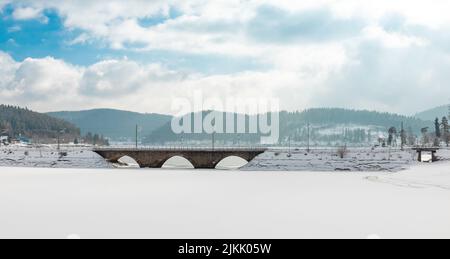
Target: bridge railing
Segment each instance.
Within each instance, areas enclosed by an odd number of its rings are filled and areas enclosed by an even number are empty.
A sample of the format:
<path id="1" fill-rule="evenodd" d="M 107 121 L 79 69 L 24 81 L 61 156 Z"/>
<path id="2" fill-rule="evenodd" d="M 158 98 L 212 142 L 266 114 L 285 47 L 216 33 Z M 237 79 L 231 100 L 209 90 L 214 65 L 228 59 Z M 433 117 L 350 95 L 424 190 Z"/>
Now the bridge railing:
<path id="1" fill-rule="evenodd" d="M 269 148 L 263 147 L 213 147 L 215 148 L 209 147 L 198 147 L 176 146 L 153 146 L 149 147 L 137 147 L 139 148 L 133 147 L 100 147 L 92 149 L 95 151 L 202 151 L 215 152 L 238 151 L 265 151 Z"/>

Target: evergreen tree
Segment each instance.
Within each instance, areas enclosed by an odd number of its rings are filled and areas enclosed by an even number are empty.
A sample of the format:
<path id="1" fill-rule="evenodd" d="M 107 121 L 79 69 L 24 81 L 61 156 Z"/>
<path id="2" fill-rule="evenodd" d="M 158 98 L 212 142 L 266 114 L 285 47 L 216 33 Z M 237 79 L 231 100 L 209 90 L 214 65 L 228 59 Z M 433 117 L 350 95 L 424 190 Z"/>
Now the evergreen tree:
<path id="1" fill-rule="evenodd" d="M 441 127 L 440 127 L 441 125 L 438 118 L 436 118 L 435 121 L 435 132 L 436 138 L 441 138 Z"/>
<path id="2" fill-rule="evenodd" d="M 388 134 L 389 134 L 388 141 L 388 145 L 391 146 L 393 145 L 394 141 L 394 137 L 395 137 L 397 133 L 397 129 L 395 127 L 391 127 L 390 129 L 389 127 Z"/>
<path id="3" fill-rule="evenodd" d="M 72 137 L 79 136 L 80 130 L 75 125 L 60 119 L 54 118 L 45 114 L 35 112 L 17 107 L 5 105 L 0 105 L 0 134 L 8 136 L 12 138 L 16 137 L 20 135 L 30 138 L 46 138 L 55 139 L 61 129 L 66 129 L 66 134 Z"/>
<path id="4" fill-rule="evenodd" d="M 403 148 L 407 141 L 407 137 L 406 132 L 404 128 L 404 124 L 402 122 L 401 127 L 400 137 L 401 139 L 401 145 L 403 151 Z"/>
<path id="5" fill-rule="evenodd" d="M 449 146 L 450 140 L 450 129 L 449 122 L 446 116 L 442 118 L 441 127 L 442 125 L 441 132 L 442 138 L 443 138 L 445 142 L 447 147 Z"/>

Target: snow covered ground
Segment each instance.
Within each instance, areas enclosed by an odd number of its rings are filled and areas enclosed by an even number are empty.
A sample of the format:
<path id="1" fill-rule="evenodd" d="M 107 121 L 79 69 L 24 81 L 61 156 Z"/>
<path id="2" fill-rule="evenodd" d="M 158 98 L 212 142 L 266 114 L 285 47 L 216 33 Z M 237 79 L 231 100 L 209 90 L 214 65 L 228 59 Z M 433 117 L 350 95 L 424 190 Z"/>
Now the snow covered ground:
<path id="1" fill-rule="evenodd" d="M 303 149 L 271 149 L 265 153 L 259 156 L 240 170 L 247 171 L 345 171 L 368 172 L 396 172 L 407 169 L 418 164 L 417 159 L 418 157 L 415 151 L 405 149 L 405 152 L 399 149 L 379 148 L 374 149 L 368 148 L 349 148 L 342 159 L 338 153 L 338 148 L 324 148 L 320 149 L 315 149 L 308 152 Z M 445 161 L 450 161 L 450 150 L 443 148 L 436 153 L 440 160 Z M 427 154 L 423 153 L 423 158 L 427 158 Z M 431 161 L 431 154 L 429 154 L 430 159 Z"/>
<path id="2" fill-rule="evenodd" d="M 90 150 L 93 148 L 87 147 L 63 146 L 59 152 L 56 147 L 51 145 L 38 147 L 13 145 L 9 146 L 0 146 L 0 166 L 23 167 L 63 168 L 111 168 L 112 166 L 99 156 Z"/>
<path id="3" fill-rule="evenodd" d="M 450 162 L 416 165 L 411 168 L 397 173 L 376 172 L 368 173 L 338 172 L 266 172 L 154 170 L 7 168 L 0 168 L 0 238 L 203 238 L 450 238 Z"/>
<path id="4" fill-rule="evenodd" d="M 407 168 L 415 163 L 416 157 L 415 152 L 407 151 L 383 149 L 357 148 L 348 149 L 343 159 L 338 153 L 338 148 L 330 148 L 328 149 L 318 149 L 308 152 L 304 150 L 296 149 L 289 151 L 285 149 L 272 149 L 259 156 L 245 167 L 241 170 L 282 171 L 373 171 L 399 171 Z"/>
<path id="5" fill-rule="evenodd" d="M 240 171 L 188 170 L 114 169 L 100 157 L 85 147 L 62 147 L 63 155 L 50 146 L 38 148 L 10 146 L 0 148 L 0 238 L 197 238 L 422 238 L 450 238 L 450 150 L 442 150 L 437 154 L 443 161 L 432 164 L 418 164 L 413 153 L 381 149 L 350 149 L 342 160 L 335 149 L 312 150 L 309 154 L 303 150 L 272 149 L 254 160 Z"/>
<path id="6" fill-rule="evenodd" d="M 407 151 L 393 150 L 378 148 L 373 150 L 369 148 L 349 148 L 343 159 L 338 154 L 338 148 L 320 149 L 315 149 L 310 152 L 300 149 L 290 149 L 273 148 L 259 156 L 240 170 L 246 171 L 358 171 L 362 172 L 375 171 L 384 171 L 393 172 L 406 169 L 416 164 L 416 155 L 414 151 Z M 0 147 L 0 166 L 21 167 L 66 168 L 110 168 L 114 167 L 96 154 L 88 147 L 80 147 L 66 146 L 61 148 L 61 152 L 57 151 L 55 146 L 45 146 L 38 148 L 34 147 L 14 146 Z M 234 158 L 229 158 L 218 166 L 224 165 L 224 168 L 235 168 L 244 165 L 240 159 Z M 169 160 L 167 166 L 174 168 L 190 166 L 189 162 L 185 160 L 175 159 Z M 438 155 L 443 159 L 450 160 L 450 150 L 441 150 Z M 123 160 L 132 164 L 135 161 L 129 161 Z"/>

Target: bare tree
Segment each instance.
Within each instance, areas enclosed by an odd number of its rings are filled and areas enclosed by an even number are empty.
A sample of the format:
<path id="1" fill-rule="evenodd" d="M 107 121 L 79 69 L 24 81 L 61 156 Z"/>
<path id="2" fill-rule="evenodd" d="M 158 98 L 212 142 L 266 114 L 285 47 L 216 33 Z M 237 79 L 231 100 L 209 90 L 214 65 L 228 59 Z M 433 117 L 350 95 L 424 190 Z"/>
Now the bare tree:
<path id="1" fill-rule="evenodd" d="M 429 143 L 429 139 L 428 132 L 429 127 L 425 127 L 427 128 L 422 128 L 421 130 L 422 136 L 423 146 L 425 146 Z"/>
<path id="2" fill-rule="evenodd" d="M 441 127 L 441 133 L 442 137 L 445 142 L 447 147 L 449 147 L 450 139 L 450 129 L 449 122 L 446 116 L 442 118 Z"/>
<path id="3" fill-rule="evenodd" d="M 337 151 L 338 156 L 342 159 L 346 157 L 345 156 L 349 153 L 348 152 L 347 146 L 344 146 L 340 147 Z"/>

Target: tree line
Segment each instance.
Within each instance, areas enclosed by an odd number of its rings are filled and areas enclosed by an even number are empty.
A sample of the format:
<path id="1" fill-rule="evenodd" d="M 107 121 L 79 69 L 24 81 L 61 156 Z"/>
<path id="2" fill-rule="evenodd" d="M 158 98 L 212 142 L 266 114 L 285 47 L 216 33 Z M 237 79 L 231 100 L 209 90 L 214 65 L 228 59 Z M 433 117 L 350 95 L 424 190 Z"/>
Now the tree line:
<path id="1" fill-rule="evenodd" d="M 442 119 L 436 118 L 434 122 L 434 131 L 430 131 L 430 127 L 421 127 L 419 136 L 414 133 L 410 127 L 407 131 L 402 127 L 399 132 L 396 127 L 390 127 L 388 131 L 388 137 L 387 142 L 383 143 L 384 145 L 393 146 L 398 146 L 398 139 L 401 146 L 408 145 L 413 146 L 415 145 L 420 146 L 428 146 L 439 147 L 443 144 L 448 147 L 450 144 L 450 129 L 449 122 L 448 118 L 444 116 Z"/>
<path id="2" fill-rule="evenodd" d="M 75 136 L 80 135 L 80 130 L 74 125 L 63 120 L 57 119 L 46 115 L 31 111 L 26 108 L 22 108 L 14 106 L 0 105 L 0 134 L 6 135 L 10 137 L 15 137 L 21 135 L 31 137 L 33 136 L 50 137 L 56 138 L 60 130 L 64 129 L 66 133 Z"/>
<path id="3" fill-rule="evenodd" d="M 101 135 L 89 133 L 85 136 L 81 138 L 80 129 L 75 126 L 75 125 L 64 120 L 52 117 L 48 115 L 39 113 L 32 111 L 27 108 L 21 108 L 16 106 L 4 105 L 0 105 L 0 136 L 7 136 L 10 140 L 19 138 L 20 137 L 26 137 L 39 143 L 51 143 L 59 139 L 63 142 L 73 142 L 77 144 L 81 143 L 97 145 L 109 145 L 108 139 Z"/>

